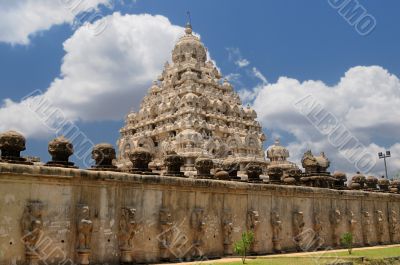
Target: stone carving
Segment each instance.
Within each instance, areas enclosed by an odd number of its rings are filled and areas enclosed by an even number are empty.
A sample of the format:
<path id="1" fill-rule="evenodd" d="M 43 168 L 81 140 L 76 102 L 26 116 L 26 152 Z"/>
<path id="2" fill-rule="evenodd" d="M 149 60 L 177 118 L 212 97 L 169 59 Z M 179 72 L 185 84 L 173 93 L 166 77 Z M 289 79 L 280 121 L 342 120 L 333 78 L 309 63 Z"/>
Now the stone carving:
<path id="1" fill-rule="evenodd" d="M 202 157 L 198 157 L 195 162 L 195 168 L 197 169 L 197 173 L 196 178 L 203 178 L 208 179 L 213 178 L 213 177 L 210 172 L 214 165 L 212 160 L 210 158 Z"/>
<path id="2" fill-rule="evenodd" d="M 384 242 L 384 235 L 385 231 L 384 226 L 385 226 L 384 221 L 384 215 L 382 211 L 381 210 L 377 210 L 376 213 L 376 222 L 377 240 L 379 244 L 383 244 Z"/>
<path id="3" fill-rule="evenodd" d="M 231 180 L 240 180 L 241 178 L 237 176 L 237 175 L 239 168 L 239 163 L 236 162 L 232 160 L 228 158 L 223 161 L 222 165 L 222 169 L 230 174 L 229 175 L 229 176 Z"/>
<path id="4" fill-rule="evenodd" d="M 259 212 L 255 210 L 249 210 L 247 214 L 247 229 L 248 231 L 252 231 L 254 235 L 254 239 L 250 247 L 250 253 L 256 253 L 256 252 L 258 245 L 258 239 L 257 237 L 260 220 Z"/>
<path id="5" fill-rule="evenodd" d="M 164 160 L 164 166 L 165 164 L 167 170 L 165 174 L 163 175 L 168 176 L 172 176 L 183 177 L 185 173 L 181 172 L 181 168 L 184 164 L 184 160 L 182 156 L 178 155 L 175 151 L 171 151 L 169 152 L 168 152 Z"/>
<path id="6" fill-rule="evenodd" d="M 356 219 L 355 215 L 353 211 L 350 211 L 349 213 L 349 217 L 348 221 L 349 225 L 349 231 L 353 236 L 353 243 L 357 242 L 356 241 L 356 229 L 358 225 L 358 221 Z"/>
<path id="7" fill-rule="evenodd" d="M 388 192 L 389 190 L 390 181 L 382 176 L 378 181 L 378 185 L 381 192 Z"/>
<path id="8" fill-rule="evenodd" d="M 400 193 L 400 180 L 396 179 L 395 179 L 391 181 L 390 186 L 390 192 L 393 193 Z"/>
<path id="9" fill-rule="evenodd" d="M 314 236 L 313 240 L 314 244 L 314 249 L 316 250 L 321 249 L 324 243 L 321 233 L 323 229 L 323 224 L 320 217 L 320 213 L 319 212 L 315 212 L 314 215 L 313 226 Z"/>
<path id="10" fill-rule="evenodd" d="M 391 210 L 390 215 L 389 221 L 390 233 L 390 239 L 392 243 L 394 243 L 398 242 L 397 238 L 396 238 L 399 232 L 398 215 L 396 211 L 395 210 Z"/>
<path id="11" fill-rule="evenodd" d="M 192 255 L 195 257 L 202 257 L 204 252 L 203 251 L 204 240 L 203 240 L 205 233 L 206 225 L 204 213 L 204 209 L 200 208 L 195 208 L 192 213 L 191 218 L 191 226 L 193 230 L 193 246 L 194 246 Z"/>
<path id="12" fill-rule="evenodd" d="M 262 146 L 265 136 L 258 121 L 256 112 L 251 107 L 243 107 L 240 98 L 228 81 L 220 82 L 221 75 L 213 62 L 206 60 L 206 49 L 198 37 L 193 34 L 188 26 L 186 31 L 176 44 L 172 53 L 172 63 L 166 64 L 160 77 L 152 84 L 142 102 L 139 110 L 128 114 L 118 142 L 118 166 L 126 164 L 128 159 L 125 149 L 130 144 L 143 147 L 149 150 L 153 156 L 155 164 L 163 164 L 164 156 L 167 151 L 175 151 L 185 160 L 182 170 L 188 176 L 195 175 L 194 161 L 204 154 L 218 164 L 231 155 L 240 166 L 241 171 L 250 162 L 254 161 L 266 168 L 266 163 Z"/>
<path id="13" fill-rule="evenodd" d="M 73 146 L 71 142 L 63 136 L 60 136 L 50 141 L 48 147 L 48 151 L 52 158 L 52 160 L 46 163 L 47 166 L 58 167 L 70 167 L 74 168 L 74 163 L 70 162 L 69 163 L 69 158 L 74 152 Z"/>
<path id="14" fill-rule="evenodd" d="M 327 168 L 330 166 L 330 162 L 323 152 L 322 152 L 320 156 L 314 156 L 311 151 L 312 150 L 307 150 L 304 154 L 301 161 L 302 165 L 305 170 L 307 174 L 320 173 L 325 173 L 327 172 Z"/>
<path id="15" fill-rule="evenodd" d="M 281 168 L 277 167 L 271 167 L 273 168 L 268 168 L 267 173 L 269 177 L 269 183 L 272 184 L 280 184 L 282 181 L 283 174 L 283 170 Z"/>
<path id="16" fill-rule="evenodd" d="M 301 245 L 303 237 L 303 229 L 305 224 L 304 221 L 304 216 L 303 212 L 299 211 L 295 211 L 293 214 L 293 236 L 296 246 L 297 250 L 300 251 L 301 249 Z"/>
<path id="17" fill-rule="evenodd" d="M 364 245 L 368 246 L 369 245 L 371 244 L 370 240 L 371 226 L 372 225 L 370 213 L 367 211 L 363 211 L 362 215 L 363 219 L 362 221 L 363 227 L 363 233 Z"/>
<path id="18" fill-rule="evenodd" d="M 132 168 L 128 171 L 131 173 L 140 174 L 153 174 L 149 168 L 149 164 L 152 158 L 152 156 L 150 152 L 146 149 L 141 147 L 138 147 L 128 154 L 129 158 L 132 164 Z"/>
<path id="19" fill-rule="evenodd" d="M 23 235 L 22 239 L 25 245 L 25 249 L 26 263 L 29 265 L 37 265 L 39 260 L 39 253 L 38 245 L 39 241 L 43 234 L 43 204 L 38 201 L 31 201 L 26 205 L 21 221 L 22 235 Z"/>
<path id="20" fill-rule="evenodd" d="M 342 219 L 342 215 L 339 209 L 336 209 L 331 212 L 330 220 L 332 227 L 332 242 L 334 247 L 340 246 L 340 240 L 339 227 Z"/>
<path id="21" fill-rule="evenodd" d="M 258 165 L 253 163 L 251 163 L 246 166 L 246 171 L 248 178 L 248 182 L 254 183 L 258 183 L 262 182 L 262 179 L 260 177 L 261 173 L 262 175 L 262 170 L 261 166 Z"/>
<path id="22" fill-rule="evenodd" d="M 297 185 L 300 183 L 301 179 L 302 173 L 300 169 L 291 169 L 287 170 L 285 175 L 283 176 L 283 180 L 284 184 L 289 185 Z"/>
<path id="23" fill-rule="evenodd" d="M 366 180 L 365 176 L 363 175 L 359 172 L 357 172 L 357 174 L 353 176 L 351 181 L 350 188 L 354 190 L 361 190 L 365 188 L 365 184 Z"/>
<path id="24" fill-rule="evenodd" d="M 272 174 L 272 179 L 270 174 L 270 183 L 279 183 L 281 179 L 278 180 L 278 176 L 273 174 L 276 173 L 279 174 L 280 170 L 283 173 L 289 170 L 299 170 L 298 166 L 294 163 L 287 160 L 288 157 L 289 159 L 289 151 L 284 147 L 280 144 L 280 140 L 276 138 L 274 145 L 270 146 L 267 151 L 267 158 L 269 158 L 270 162 L 268 166 L 268 172 Z"/>
<path id="25" fill-rule="evenodd" d="M 106 143 L 103 143 L 95 145 L 92 151 L 92 157 L 95 161 L 95 166 L 91 167 L 96 170 L 113 171 L 117 171 L 117 167 L 113 165 L 113 161 L 116 157 L 116 153 L 114 147 L 110 144 Z"/>
<path id="26" fill-rule="evenodd" d="M 345 182 L 347 181 L 347 177 L 345 173 L 343 172 L 338 171 L 334 172 L 334 173 L 332 177 L 333 179 L 332 187 L 335 189 L 341 190 L 346 188 Z"/>
<path id="27" fill-rule="evenodd" d="M 217 169 L 215 175 L 215 179 L 222 180 L 230 181 L 228 180 L 230 180 L 229 173 L 223 170 L 219 169 Z"/>
<path id="28" fill-rule="evenodd" d="M 224 255 L 232 255 L 232 249 L 233 239 L 232 241 L 233 224 L 232 215 L 230 211 L 226 210 L 224 212 L 224 217 L 222 223 L 223 239 L 224 251 Z"/>
<path id="29" fill-rule="evenodd" d="M 378 189 L 377 185 L 378 183 L 378 179 L 376 177 L 372 176 L 368 176 L 365 181 L 366 185 L 366 190 L 369 191 L 377 191 Z"/>
<path id="30" fill-rule="evenodd" d="M 78 219 L 77 223 L 78 241 L 78 245 L 77 249 L 78 255 L 78 263 L 84 265 L 89 264 L 89 259 L 91 251 L 91 240 L 93 228 L 93 223 L 90 216 L 90 211 L 89 206 L 85 205 L 79 205 L 78 208 Z"/>
<path id="31" fill-rule="evenodd" d="M 174 234 L 173 227 L 173 219 L 170 210 L 167 208 L 160 208 L 160 214 L 159 212 L 161 233 L 159 237 L 160 257 L 162 261 L 166 261 L 170 260 L 170 253 L 172 246 L 172 242 Z"/>
<path id="32" fill-rule="evenodd" d="M 33 164 L 28 162 L 25 158 L 20 157 L 20 152 L 24 151 L 26 149 L 25 144 L 26 143 L 25 138 L 23 135 L 15 131 L 6 131 L 8 132 L 1 133 L 0 136 L 0 143 L 1 157 L 0 162 L 2 161 L 10 163 Z"/>
<path id="33" fill-rule="evenodd" d="M 128 263 L 133 261 L 132 253 L 133 245 L 133 239 L 137 229 L 138 225 L 136 221 L 136 209 L 129 207 L 121 207 L 121 214 L 119 222 L 119 236 L 118 234 L 120 253 L 121 251 L 120 261 L 124 263 Z"/>
<path id="34" fill-rule="evenodd" d="M 273 251 L 276 253 L 280 253 L 282 252 L 281 241 L 282 241 L 281 236 L 282 226 L 282 222 L 279 215 L 275 210 L 271 215 L 271 222 L 273 234 L 272 240 L 273 246 Z"/>

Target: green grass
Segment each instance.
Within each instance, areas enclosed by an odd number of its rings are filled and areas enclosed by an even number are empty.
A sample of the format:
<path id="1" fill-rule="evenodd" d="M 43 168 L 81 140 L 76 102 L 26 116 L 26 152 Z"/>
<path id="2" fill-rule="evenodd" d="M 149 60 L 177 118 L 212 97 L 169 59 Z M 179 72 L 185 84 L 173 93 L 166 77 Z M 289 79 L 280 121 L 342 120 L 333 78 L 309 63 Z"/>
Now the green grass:
<path id="1" fill-rule="evenodd" d="M 396 257 L 400 256 L 400 247 L 388 247 L 390 248 L 375 249 L 353 250 L 352 256 L 351 254 L 350 256 L 346 250 L 342 251 L 333 252 L 329 252 L 324 254 L 320 253 L 316 253 L 311 255 L 295 257 L 266 257 L 264 258 L 260 257 L 256 259 L 247 259 L 245 264 L 252 265 L 320 265 L 333 262 L 338 259 L 344 261 L 348 260 L 352 260 L 356 264 L 361 264 L 361 257 L 369 259 L 379 259 L 391 257 Z M 228 262 L 221 264 L 232 265 L 239 265 L 243 263 L 239 262 Z"/>

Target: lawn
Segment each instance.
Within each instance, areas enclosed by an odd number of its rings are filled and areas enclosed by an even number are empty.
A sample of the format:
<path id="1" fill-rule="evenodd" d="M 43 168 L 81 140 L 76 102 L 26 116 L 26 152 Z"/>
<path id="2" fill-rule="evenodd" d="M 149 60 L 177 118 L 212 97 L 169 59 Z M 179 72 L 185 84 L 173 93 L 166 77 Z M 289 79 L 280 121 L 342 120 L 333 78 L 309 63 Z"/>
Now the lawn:
<path id="1" fill-rule="evenodd" d="M 245 264 L 254 265 L 266 265 L 264 264 L 273 265 L 320 265 L 324 264 L 331 263 L 338 260 L 345 261 L 352 261 L 356 264 L 362 264 L 362 257 L 363 257 L 369 260 L 386 258 L 393 257 L 400 257 L 400 247 L 387 247 L 389 248 L 370 249 L 358 250 L 354 250 L 352 255 L 349 255 L 347 251 L 342 251 L 322 253 L 308 254 L 303 256 L 293 257 L 288 256 L 286 257 L 259 257 L 256 259 L 247 259 Z M 232 265 L 239 265 L 243 263 L 239 262 L 228 262 L 221 264 Z M 400 260 L 398 263 L 386 263 L 389 264 L 400 264 Z"/>

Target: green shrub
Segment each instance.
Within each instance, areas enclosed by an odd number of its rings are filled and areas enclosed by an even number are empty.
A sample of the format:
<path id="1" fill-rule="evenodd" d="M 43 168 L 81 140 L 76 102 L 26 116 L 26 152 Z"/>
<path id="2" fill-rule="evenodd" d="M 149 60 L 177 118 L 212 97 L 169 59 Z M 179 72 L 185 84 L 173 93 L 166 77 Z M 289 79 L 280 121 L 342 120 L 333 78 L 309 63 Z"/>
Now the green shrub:
<path id="1" fill-rule="evenodd" d="M 352 254 L 353 242 L 353 237 L 352 233 L 348 232 L 345 232 L 341 237 L 340 241 L 343 247 L 347 248 L 350 256 Z"/>
<path id="2" fill-rule="evenodd" d="M 242 235 L 241 240 L 238 241 L 234 243 L 234 252 L 241 256 L 242 262 L 244 265 L 250 247 L 254 240 L 254 233 L 251 231 L 246 231 L 242 233 Z"/>

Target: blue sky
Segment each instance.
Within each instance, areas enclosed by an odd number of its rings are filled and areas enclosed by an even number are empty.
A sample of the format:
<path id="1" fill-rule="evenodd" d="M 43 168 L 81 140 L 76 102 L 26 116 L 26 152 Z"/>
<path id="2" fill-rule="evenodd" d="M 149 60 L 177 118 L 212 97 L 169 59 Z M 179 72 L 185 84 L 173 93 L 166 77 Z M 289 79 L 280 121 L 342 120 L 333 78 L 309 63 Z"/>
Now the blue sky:
<path id="1" fill-rule="evenodd" d="M 375 65 L 383 68 L 373 71 L 369 68 L 351 72 L 349 76 L 361 75 L 386 77 L 382 71 L 386 69 L 389 75 L 400 76 L 400 36 L 397 28 L 400 23 L 398 13 L 400 2 L 393 0 L 383 1 L 357 1 L 376 21 L 376 26 L 370 34 L 362 36 L 325 0 L 297 1 L 293 0 L 259 1 L 167 1 L 139 0 L 135 1 L 114 2 L 111 6 L 99 5 L 100 20 L 119 11 L 123 15 L 140 14 L 161 15 L 168 19 L 171 25 L 183 26 L 186 22 L 186 11 L 190 9 L 194 30 L 198 33 L 224 75 L 237 76 L 232 82 L 237 91 L 266 91 L 267 97 L 274 96 L 274 88 L 286 83 L 278 81 L 283 76 L 302 82 L 307 80 L 322 81 L 327 88 L 334 88 L 349 69 L 359 66 L 364 67 Z M 19 32 L 24 24 L 24 16 L 16 20 L 12 15 L 0 18 L 0 23 L 9 27 L 0 27 L 0 94 L 1 100 L 10 99 L 15 103 L 20 102 L 22 98 L 36 89 L 46 91 L 55 79 L 67 75 L 60 69 L 67 56 L 77 44 L 66 51 L 64 45 L 67 40 L 78 38 L 79 25 L 71 26 L 72 22 L 79 20 L 79 15 L 72 19 L 67 15 L 65 21 L 44 21 L 45 28 L 31 29 L 28 41 L 20 36 L 13 38 L 7 37 L 9 32 Z M 118 107 L 120 115 L 116 113 L 106 118 L 74 114 L 73 119 L 82 131 L 94 142 L 116 142 L 125 115 L 132 107 L 136 108 L 144 92 L 136 93 L 132 87 L 132 104 L 125 103 Z M 319 140 L 315 142 L 293 129 L 280 124 L 279 120 L 285 120 L 293 109 L 287 109 L 278 114 L 270 110 L 260 110 L 259 117 L 268 136 L 266 147 L 272 144 L 274 136 L 279 136 L 284 144 L 292 148 L 293 159 L 298 160 L 305 147 L 300 143 L 309 141 L 308 147 L 320 152 L 327 144 Z M 393 117 L 379 127 L 360 124 L 351 131 L 373 152 L 380 148 L 400 149 L 398 142 L 399 129 L 398 118 Z M 38 131 L 33 133 L 28 132 L 28 149 L 25 154 L 40 156 L 44 162 L 48 160 L 47 143 L 53 135 Z M 346 163 L 334 149 L 328 148 L 336 164 L 333 169 L 342 168 L 349 172 L 356 171 L 351 165 Z M 365 101 L 359 100 L 357 94 L 349 93 L 348 101 L 343 108 L 349 109 L 354 105 L 369 104 L 374 97 L 370 95 Z M 257 108 L 261 102 L 267 102 L 258 92 L 245 101 Z M 2 120 L 1 130 L 19 129 L 17 121 Z M 383 109 L 380 118 L 368 112 L 364 114 L 380 121 L 397 114 Z M 7 3 L 0 3 L 0 12 L 16 13 L 20 11 Z M 308 135 L 314 135 L 316 129 L 304 119 L 304 132 L 310 130 Z M 340 118 L 347 111 L 326 107 Z M 385 97 L 376 97 L 383 103 L 370 111 L 380 112 L 379 106 L 385 106 Z M 16 115 L 3 104 L 3 116 Z M 398 98 L 387 93 L 386 97 L 394 99 L 386 104 L 397 104 Z M 237 66 L 238 59 L 246 60 L 250 63 L 244 67 Z M 334 105 L 343 103 L 343 97 L 338 96 L 337 100 L 331 99 Z M 392 174 L 396 173 L 400 168 L 393 160 Z M 254 70 L 266 77 L 266 82 L 257 77 Z M 383 168 L 378 165 L 372 172 L 380 174 Z M 352 119 L 343 119 L 351 130 Z M 86 61 L 93 59 L 82 55 L 81 60 Z M 19 0 L 23 6 L 29 0 Z M 272 104 L 264 108 L 277 108 Z M 376 91 L 365 89 L 367 94 Z M 40 0 L 44 6 L 48 0 Z M 101 41 L 103 33 L 96 39 Z M 83 166 L 79 159 L 74 161 Z M 364 91 L 359 87 L 354 91 Z M 98 3 L 108 3 L 104 0 Z"/>

